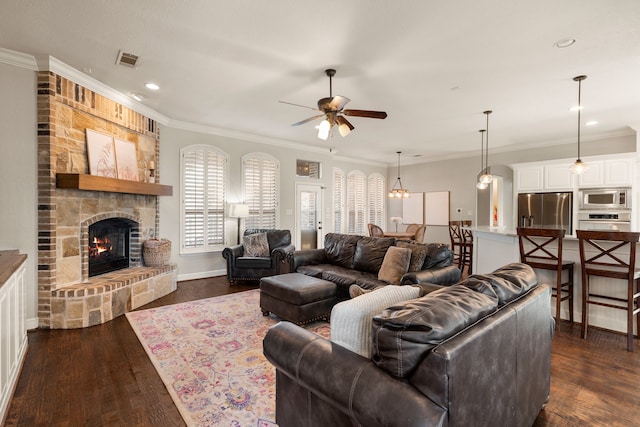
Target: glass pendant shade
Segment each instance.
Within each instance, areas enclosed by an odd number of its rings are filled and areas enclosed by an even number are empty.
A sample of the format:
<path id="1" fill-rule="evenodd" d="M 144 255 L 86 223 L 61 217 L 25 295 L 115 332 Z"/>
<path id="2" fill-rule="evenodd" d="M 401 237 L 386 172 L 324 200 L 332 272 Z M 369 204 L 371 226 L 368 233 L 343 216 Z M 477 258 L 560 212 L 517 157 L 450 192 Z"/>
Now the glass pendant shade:
<path id="1" fill-rule="evenodd" d="M 588 77 L 585 75 L 581 75 L 573 78 L 574 81 L 577 81 L 579 86 L 578 91 L 578 103 L 577 110 L 578 114 L 577 133 L 577 157 L 576 161 L 572 164 L 570 168 L 570 172 L 574 174 L 579 175 L 583 174 L 589 167 L 581 160 L 580 155 L 580 141 L 581 119 L 581 112 L 582 108 L 581 99 L 581 81 Z"/>

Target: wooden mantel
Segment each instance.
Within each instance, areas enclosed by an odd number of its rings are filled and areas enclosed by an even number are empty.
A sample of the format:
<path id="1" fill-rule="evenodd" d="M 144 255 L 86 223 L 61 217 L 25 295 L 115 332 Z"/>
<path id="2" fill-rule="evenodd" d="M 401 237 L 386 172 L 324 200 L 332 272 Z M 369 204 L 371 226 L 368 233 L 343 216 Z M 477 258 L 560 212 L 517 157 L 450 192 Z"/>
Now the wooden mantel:
<path id="1" fill-rule="evenodd" d="M 56 173 L 56 188 L 73 189 L 92 191 L 99 191 L 121 193 L 144 195 L 171 196 L 173 192 L 171 186 L 153 183 L 148 183 L 110 178 L 85 174 L 63 173 Z"/>

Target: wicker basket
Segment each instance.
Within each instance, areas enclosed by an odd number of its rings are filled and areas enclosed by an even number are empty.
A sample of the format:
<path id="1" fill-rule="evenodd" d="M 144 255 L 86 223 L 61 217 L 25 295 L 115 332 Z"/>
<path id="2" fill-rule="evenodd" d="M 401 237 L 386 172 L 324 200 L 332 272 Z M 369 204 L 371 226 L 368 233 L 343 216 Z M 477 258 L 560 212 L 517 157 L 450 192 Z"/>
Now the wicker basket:
<path id="1" fill-rule="evenodd" d="M 171 252 L 171 241 L 164 239 L 151 239 L 145 241 L 143 245 L 143 257 L 145 265 L 151 267 L 159 267 L 167 264 L 169 260 Z"/>

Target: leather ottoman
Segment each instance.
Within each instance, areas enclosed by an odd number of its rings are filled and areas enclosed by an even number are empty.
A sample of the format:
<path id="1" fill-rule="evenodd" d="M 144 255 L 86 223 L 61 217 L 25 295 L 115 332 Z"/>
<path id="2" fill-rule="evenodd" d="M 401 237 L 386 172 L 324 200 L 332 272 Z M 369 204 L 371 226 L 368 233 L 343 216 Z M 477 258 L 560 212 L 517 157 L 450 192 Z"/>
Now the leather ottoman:
<path id="1" fill-rule="evenodd" d="M 333 282 L 298 273 L 289 273 L 260 279 L 260 306 L 265 317 L 271 313 L 289 321 L 301 325 L 315 320 L 324 319 L 328 320 L 333 306 L 337 303 L 336 286 Z"/>

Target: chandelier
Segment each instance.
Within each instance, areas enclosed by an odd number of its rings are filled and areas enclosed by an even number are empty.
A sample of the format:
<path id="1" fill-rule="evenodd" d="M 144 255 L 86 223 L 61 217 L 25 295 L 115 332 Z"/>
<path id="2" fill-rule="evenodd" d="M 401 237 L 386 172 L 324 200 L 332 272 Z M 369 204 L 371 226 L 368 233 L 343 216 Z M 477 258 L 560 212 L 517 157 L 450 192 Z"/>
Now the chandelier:
<path id="1" fill-rule="evenodd" d="M 397 151 L 398 159 L 398 174 L 397 179 L 388 194 L 388 197 L 393 198 L 410 198 L 409 190 L 404 188 L 401 181 L 400 170 L 400 157 L 401 151 Z"/>

